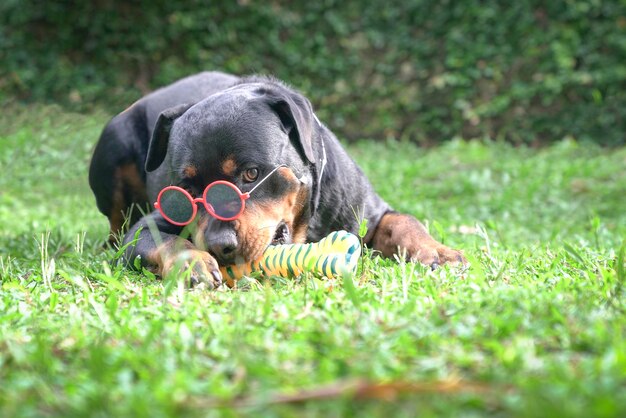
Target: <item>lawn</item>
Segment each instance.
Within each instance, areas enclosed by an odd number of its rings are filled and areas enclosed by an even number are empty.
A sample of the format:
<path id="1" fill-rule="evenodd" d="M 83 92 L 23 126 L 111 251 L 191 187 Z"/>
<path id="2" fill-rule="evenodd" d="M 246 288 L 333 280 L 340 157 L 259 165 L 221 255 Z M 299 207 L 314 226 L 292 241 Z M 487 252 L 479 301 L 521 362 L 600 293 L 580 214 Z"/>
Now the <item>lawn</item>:
<path id="1" fill-rule="evenodd" d="M 601 417 L 626 416 L 626 272 L 624 250 L 626 231 L 626 149 L 605 149 L 566 140 L 544 149 L 513 148 L 505 144 L 453 141 L 439 148 L 420 149 L 408 144 L 361 142 L 348 147 L 378 190 L 395 208 L 422 218 L 436 238 L 464 251 L 472 267 L 466 272 L 445 267 L 432 272 L 420 266 L 365 256 L 353 282 L 315 278 L 246 280 L 238 290 L 192 291 L 121 268 L 114 251 L 101 249 L 108 228 L 88 188 L 86 172 L 92 148 L 108 116 L 102 112 L 88 115 L 72 114 L 53 106 L 9 106 L 0 117 L 0 416 L 109 416 L 122 417 L 237 416 L 503 416 L 536 417 L 562 416 Z"/>

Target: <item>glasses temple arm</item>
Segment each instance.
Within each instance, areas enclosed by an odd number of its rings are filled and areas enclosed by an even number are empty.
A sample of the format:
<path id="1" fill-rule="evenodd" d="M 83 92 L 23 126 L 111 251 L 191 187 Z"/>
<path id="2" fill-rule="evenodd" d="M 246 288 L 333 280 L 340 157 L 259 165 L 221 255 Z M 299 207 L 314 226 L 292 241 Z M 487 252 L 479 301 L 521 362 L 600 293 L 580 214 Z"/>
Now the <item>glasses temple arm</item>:
<path id="1" fill-rule="evenodd" d="M 285 165 L 280 165 L 276 167 L 271 171 L 262 179 L 249 191 L 246 193 L 249 195 L 264 182 L 276 171 L 280 168 L 284 167 L 288 167 Z"/>

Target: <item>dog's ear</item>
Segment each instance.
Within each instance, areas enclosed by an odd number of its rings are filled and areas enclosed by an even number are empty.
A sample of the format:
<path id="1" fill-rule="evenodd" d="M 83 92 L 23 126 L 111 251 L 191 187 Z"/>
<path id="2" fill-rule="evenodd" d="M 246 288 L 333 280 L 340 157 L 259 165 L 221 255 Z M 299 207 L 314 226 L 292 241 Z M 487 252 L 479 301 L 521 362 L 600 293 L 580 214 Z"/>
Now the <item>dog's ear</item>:
<path id="1" fill-rule="evenodd" d="M 151 140 L 149 146 L 145 165 L 145 169 L 147 172 L 151 172 L 157 169 L 162 163 L 164 161 L 167 150 L 171 129 L 174 121 L 188 110 L 193 104 L 182 104 L 177 106 L 167 109 L 160 114 L 155 125 Z"/>
<path id="2" fill-rule="evenodd" d="M 314 125 L 316 122 L 312 107 L 309 101 L 301 95 L 292 93 L 293 94 L 272 94 L 268 96 L 270 107 L 277 113 L 291 140 L 298 145 L 301 151 L 309 162 L 315 163 L 316 159 L 313 150 L 313 143 Z"/>

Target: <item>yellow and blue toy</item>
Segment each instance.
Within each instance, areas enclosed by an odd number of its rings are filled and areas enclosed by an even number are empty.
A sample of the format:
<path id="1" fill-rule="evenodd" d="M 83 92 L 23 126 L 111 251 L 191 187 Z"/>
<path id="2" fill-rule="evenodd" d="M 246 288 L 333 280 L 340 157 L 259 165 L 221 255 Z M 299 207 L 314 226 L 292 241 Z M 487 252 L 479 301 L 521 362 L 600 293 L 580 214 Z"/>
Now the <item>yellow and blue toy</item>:
<path id="1" fill-rule="evenodd" d="M 354 274 L 361 251 L 360 241 L 358 237 L 346 231 L 335 231 L 316 243 L 300 244 L 289 244 L 269 246 L 260 258 L 252 262 L 222 267 L 220 269 L 223 277 L 229 282 L 235 281 L 244 276 L 249 276 L 254 272 L 260 272 L 265 276 L 296 277 L 305 272 L 309 272 L 330 278 L 335 277 Z"/>

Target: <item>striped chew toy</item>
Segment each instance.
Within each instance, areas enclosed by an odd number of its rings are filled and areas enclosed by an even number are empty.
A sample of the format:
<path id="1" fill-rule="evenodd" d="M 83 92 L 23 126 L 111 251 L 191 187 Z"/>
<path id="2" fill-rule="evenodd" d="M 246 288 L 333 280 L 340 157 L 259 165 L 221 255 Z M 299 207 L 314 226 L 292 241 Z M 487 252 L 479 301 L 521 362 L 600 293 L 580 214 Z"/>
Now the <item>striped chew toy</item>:
<path id="1" fill-rule="evenodd" d="M 346 231 L 335 231 L 316 243 L 302 244 L 289 244 L 269 246 L 261 257 L 255 261 L 242 264 L 220 267 L 221 274 L 230 284 L 244 276 L 248 276 L 253 272 L 260 271 L 266 276 L 295 277 L 304 272 L 310 272 L 329 277 L 341 276 L 343 274 L 353 274 L 356 270 L 357 264 L 361 251 L 361 245 L 358 237 Z"/>

